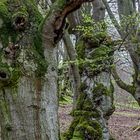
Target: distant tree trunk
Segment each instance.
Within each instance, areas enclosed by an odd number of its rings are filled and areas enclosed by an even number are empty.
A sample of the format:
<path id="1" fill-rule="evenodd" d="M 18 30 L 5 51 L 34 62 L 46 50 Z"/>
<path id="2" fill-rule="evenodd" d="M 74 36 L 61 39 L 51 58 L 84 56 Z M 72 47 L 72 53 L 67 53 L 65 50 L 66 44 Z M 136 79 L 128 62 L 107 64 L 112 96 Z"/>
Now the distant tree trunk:
<path id="1" fill-rule="evenodd" d="M 140 76 L 139 78 L 140 72 L 140 56 L 138 52 L 140 48 L 139 41 L 140 43 L 140 39 L 139 34 L 140 33 L 139 28 L 137 25 L 137 20 L 133 20 L 134 24 L 129 27 L 125 28 L 123 28 L 125 33 L 126 33 L 125 36 L 129 36 L 126 39 L 126 41 L 129 43 L 125 46 L 126 48 L 130 54 L 130 56 L 132 60 L 135 72 L 134 76 L 133 77 L 133 87 L 131 89 L 132 92 L 130 92 L 135 99 L 138 103 L 140 106 Z M 127 16 L 126 17 L 130 16 L 134 16 L 134 15 L 136 12 L 136 5 L 134 1 L 130 0 L 127 1 L 123 0 L 124 1 L 118 0 L 118 11 L 120 19 L 121 21 L 123 18 L 123 16 Z M 133 37 L 134 38 L 139 42 L 135 44 L 133 41 Z M 128 23 L 126 24 L 129 24 L 129 20 Z M 127 89 L 127 86 L 126 87 Z"/>
<path id="2" fill-rule="evenodd" d="M 86 2 L 86 0 L 68 1 L 64 1 L 58 0 L 53 6 L 48 15 L 47 14 L 44 20 L 41 15 L 38 11 L 37 7 L 33 1 L 26 0 L 22 1 L 18 0 L 13 0 L 9 1 L 4 1 L 0 2 L 0 69 L 0 128 L 1 136 L 2 140 L 59 140 L 59 128 L 57 110 L 58 112 L 57 81 L 57 72 L 56 53 L 55 46 L 59 40 L 62 36 L 62 32 L 64 28 L 65 23 L 65 19 L 68 14 L 80 7 L 83 2 Z"/>
<path id="3" fill-rule="evenodd" d="M 121 79 L 114 68 L 112 69 L 112 73 L 115 80 L 119 87 L 120 87 L 125 90 L 132 95 L 139 105 L 140 105 L 140 66 L 140 54 L 138 53 L 140 48 L 139 41 L 140 43 L 140 33 L 138 25 L 137 25 L 138 23 L 136 15 L 136 5 L 135 1 L 131 0 L 126 1 L 124 0 L 117 0 L 119 17 L 121 21 L 120 22 L 120 26 L 116 19 L 111 10 L 106 0 L 103 0 L 105 6 L 112 21 L 112 22 L 116 28 L 121 37 L 121 39 L 125 42 L 126 42 L 124 46 L 129 53 L 133 63 L 134 69 L 133 81 L 131 85 L 129 85 L 122 81 Z M 124 24 L 123 20 L 125 16 L 125 19 L 129 17 L 129 18 Z"/>
<path id="4" fill-rule="evenodd" d="M 76 55 L 76 51 L 74 47 L 70 38 L 70 36 L 66 30 L 64 36 L 65 37 L 63 37 L 66 48 L 67 51 L 71 62 L 72 60 L 73 62 L 71 65 L 70 63 L 70 67 L 72 72 L 73 78 L 73 85 L 74 91 L 73 89 L 74 93 L 72 94 L 74 94 L 73 101 L 73 108 L 74 110 L 76 106 L 76 102 L 80 93 L 80 78 L 79 69 L 77 65 L 75 63 L 77 58 Z"/>
<path id="5" fill-rule="evenodd" d="M 74 118 L 67 133 L 64 136 L 66 140 L 74 139 L 87 140 L 93 139 L 94 140 L 109 140 L 110 136 L 108 128 L 108 122 L 107 122 L 110 116 L 114 111 L 113 98 L 113 86 L 111 83 L 111 67 L 110 67 L 113 61 L 112 58 L 111 47 L 109 42 L 107 41 L 103 43 L 97 43 L 96 40 L 104 39 L 108 36 L 102 38 L 102 36 L 99 32 L 98 35 L 93 38 L 87 38 L 89 37 L 80 40 L 77 44 L 76 49 L 78 54 L 78 58 L 81 63 L 79 66 L 81 79 L 80 94 L 77 102 L 76 107 L 73 111 L 72 114 Z M 96 13 L 94 13 L 93 17 L 97 17 L 93 20 L 98 21 L 103 20 L 104 16 L 103 17 L 105 10 L 103 4 L 101 1 L 94 1 L 93 6 L 95 12 L 96 10 Z M 93 33 L 94 35 L 94 30 Z"/>

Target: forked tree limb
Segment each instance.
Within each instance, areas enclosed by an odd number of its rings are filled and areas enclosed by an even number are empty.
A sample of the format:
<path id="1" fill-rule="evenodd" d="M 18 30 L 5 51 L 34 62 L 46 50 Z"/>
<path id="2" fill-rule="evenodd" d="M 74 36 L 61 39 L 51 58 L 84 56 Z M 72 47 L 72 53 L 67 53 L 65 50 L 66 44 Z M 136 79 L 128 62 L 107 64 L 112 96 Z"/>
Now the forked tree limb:
<path id="1" fill-rule="evenodd" d="M 52 11 L 49 15 L 48 14 L 46 19 L 45 17 L 45 24 L 43 26 L 43 36 L 44 36 L 46 41 L 49 40 L 54 42 L 55 43 L 56 43 L 61 39 L 63 34 L 63 30 L 65 29 L 65 20 L 67 16 L 67 15 L 80 8 L 82 4 L 86 2 L 91 2 L 95 0 L 70 0 L 70 1 L 68 0 L 63 2 L 59 0 L 57 1 L 53 4 L 54 6 L 53 8 L 53 5 L 51 11 Z"/>

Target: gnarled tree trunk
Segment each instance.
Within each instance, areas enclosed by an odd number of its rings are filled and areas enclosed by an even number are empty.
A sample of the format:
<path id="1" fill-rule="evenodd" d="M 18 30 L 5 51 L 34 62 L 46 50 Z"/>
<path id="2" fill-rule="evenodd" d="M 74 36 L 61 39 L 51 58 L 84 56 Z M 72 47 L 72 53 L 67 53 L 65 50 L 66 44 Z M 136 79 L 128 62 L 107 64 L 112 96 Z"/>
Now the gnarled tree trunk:
<path id="1" fill-rule="evenodd" d="M 80 65 L 79 64 L 80 74 L 81 80 L 80 93 L 76 106 L 76 107 L 72 112 L 72 114 L 74 118 L 67 133 L 64 136 L 66 140 L 74 139 L 87 140 L 93 139 L 96 140 L 108 140 L 111 138 L 109 133 L 108 126 L 108 120 L 110 116 L 114 111 L 113 98 L 113 86 L 111 83 L 111 65 L 113 61 L 112 58 L 112 49 L 110 45 L 112 45 L 107 40 L 107 33 L 105 37 L 101 35 L 100 31 L 96 34 L 91 37 L 86 36 L 88 37 L 83 38 L 78 42 L 76 47 L 78 55 L 78 57 Z M 102 1 L 94 1 L 93 5 L 94 11 L 99 11 L 96 13 L 94 13 L 94 17 L 98 17 L 94 21 L 98 21 L 103 20 L 104 16 L 103 16 L 105 11 L 103 6 Z M 102 15 L 97 15 L 100 13 Z M 102 39 L 106 41 L 101 41 Z M 93 33 L 94 35 L 94 30 Z"/>
<path id="2" fill-rule="evenodd" d="M 63 1 L 59 0 L 54 3 L 48 15 L 43 19 L 37 8 L 37 7 L 33 1 L 7 0 L 3 0 L 0 4 L 0 56 L 1 54 L 0 63 L 0 131 L 2 140 L 59 140 L 59 128 L 57 110 L 58 112 L 57 87 L 57 70 L 55 50 L 55 46 L 56 44 L 62 36 L 62 32 L 65 24 L 65 19 L 68 14 L 73 11 L 80 7 L 83 2 L 86 2 L 86 0 L 68 1 Z"/>

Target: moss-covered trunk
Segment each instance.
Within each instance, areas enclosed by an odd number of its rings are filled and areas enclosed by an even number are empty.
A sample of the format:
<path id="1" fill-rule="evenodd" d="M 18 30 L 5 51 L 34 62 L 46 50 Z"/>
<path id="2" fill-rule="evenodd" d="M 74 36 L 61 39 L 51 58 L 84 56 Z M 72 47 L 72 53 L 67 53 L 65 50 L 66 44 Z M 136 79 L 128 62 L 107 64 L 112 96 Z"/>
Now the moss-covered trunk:
<path id="1" fill-rule="evenodd" d="M 57 42 L 61 39 L 63 30 L 65 23 L 65 19 L 68 14 L 73 11 L 80 7 L 83 2 L 86 2 L 86 0 L 69 1 L 65 1 L 59 0 L 54 3 L 50 11 L 46 16 L 44 20 L 36 7 L 34 0 L 2 0 L 0 3 L 0 71 L 0 135 L 3 140 L 58 140 L 59 138 L 58 116 L 57 87 L 57 67 L 56 63 L 55 46 Z"/>
<path id="2" fill-rule="evenodd" d="M 54 63 L 54 68 L 56 68 L 54 57 L 50 52 L 49 57 L 46 61 L 43 45 L 42 36 L 42 29 L 40 26 L 40 24 L 43 19 L 36 6 L 33 2 L 27 1 L 5 1 L 0 2 L 0 21 L 1 19 L 0 34 L 1 45 L 0 52 L 1 55 L 0 60 L 0 108 L 1 116 L 0 120 L 1 134 L 1 139 L 6 140 L 55 140 L 59 139 L 58 117 L 57 114 L 58 107 L 57 96 L 57 82 L 56 73 L 54 77 L 49 77 L 49 63 L 52 59 L 52 66 Z M 54 48 L 55 45 L 52 45 L 51 48 Z"/>
<path id="3" fill-rule="evenodd" d="M 66 140 L 108 140 L 111 138 L 109 133 L 108 126 L 108 120 L 110 116 L 114 111 L 113 98 L 113 86 L 111 82 L 111 74 L 112 56 L 113 55 L 112 50 L 110 37 L 106 34 L 106 28 L 100 28 L 99 26 L 104 24 L 102 20 L 103 20 L 105 13 L 104 7 L 101 0 L 96 0 L 92 3 L 94 10 L 93 16 L 96 23 L 89 22 L 85 20 L 84 25 L 81 29 L 85 28 L 81 41 L 78 42 L 76 47 L 78 55 L 78 59 L 80 72 L 81 81 L 80 94 L 77 103 L 76 107 L 73 111 L 72 114 L 74 118 L 72 122 L 68 132 L 64 136 Z M 96 29 L 94 27 L 92 31 L 90 30 L 96 25 L 94 24 L 98 24 Z"/>
<path id="4" fill-rule="evenodd" d="M 90 48 L 90 49 L 84 44 L 86 43 L 79 43 L 78 47 L 76 48 L 80 51 L 78 51 L 78 55 L 83 62 L 81 63 L 84 65 L 80 65 L 81 82 L 81 93 L 77 102 L 77 104 L 76 109 L 72 112 L 74 119 L 70 127 L 68 132 L 64 135 L 65 139 L 69 140 L 71 139 L 76 140 L 83 140 L 87 139 L 88 140 L 92 139 L 97 140 L 109 140 L 110 136 L 108 128 L 108 120 L 110 116 L 114 111 L 113 98 L 113 86 L 111 83 L 111 78 L 110 67 L 112 63 L 112 58 L 110 54 L 111 48 L 107 44 L 105 45 L 101 45 L 96 48 Z M 91 46 L 94 47 L 93 43 Z M 78 49 L 82 48 L 81 51 Z"/>

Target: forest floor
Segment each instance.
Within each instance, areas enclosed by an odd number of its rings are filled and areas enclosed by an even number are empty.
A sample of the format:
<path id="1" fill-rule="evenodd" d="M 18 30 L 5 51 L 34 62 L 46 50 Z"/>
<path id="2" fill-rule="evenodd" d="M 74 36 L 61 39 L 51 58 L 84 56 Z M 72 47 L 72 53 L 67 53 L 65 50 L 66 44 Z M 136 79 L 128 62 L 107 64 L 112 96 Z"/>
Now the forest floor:
<path id="1" fill-rule="evenodd" d="M 137 126 L 139 122 L 139 126 L 140 124 L 140 111 L 137 107 L 136 109 L 128 108 L 125 109 L 120 107 L 116 107 L 116 110 L 110 118 L 109 123 L 109 127 L 110 131 L 113 135 L 116 140 L 140 140 L 140 129 L 138 132 L 135 127 L 136 126 Z M 60 124 L 61 133 L 65 132 L 68 128 L 72 120 L 72 117 L 69 115 L 71 111 L 72 107 L 72 105 L 70 104 L 61 104 L 59 108 L 59 112 Z"/>

